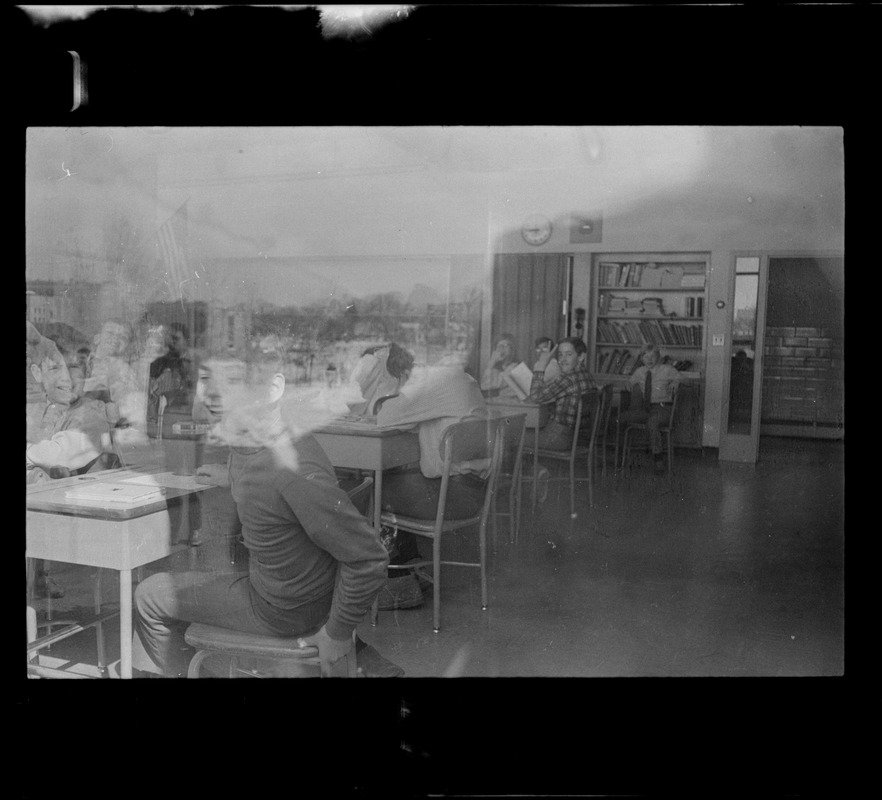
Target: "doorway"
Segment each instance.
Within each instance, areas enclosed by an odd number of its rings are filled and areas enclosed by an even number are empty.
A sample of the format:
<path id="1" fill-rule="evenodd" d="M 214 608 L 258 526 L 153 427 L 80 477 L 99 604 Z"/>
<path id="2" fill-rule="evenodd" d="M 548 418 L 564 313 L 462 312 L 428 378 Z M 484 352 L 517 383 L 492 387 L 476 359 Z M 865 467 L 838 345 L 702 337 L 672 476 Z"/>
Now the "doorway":
<path id="1" fill-rule="evenodd" d="M 762 379 L 761 436 L 782 436 L 807 438 L 844 439 L 844 259 L 840 257 L 784 257 L 770 256 Z"/>

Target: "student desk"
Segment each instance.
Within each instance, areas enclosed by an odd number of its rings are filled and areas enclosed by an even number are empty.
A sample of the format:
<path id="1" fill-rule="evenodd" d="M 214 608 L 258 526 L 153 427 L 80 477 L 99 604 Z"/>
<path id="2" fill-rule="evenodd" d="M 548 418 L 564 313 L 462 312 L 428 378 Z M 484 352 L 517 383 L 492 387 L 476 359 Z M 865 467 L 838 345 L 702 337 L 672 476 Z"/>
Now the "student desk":
<path id="1" fill-rule="evenodd" d="M 381 515 L 382 474 L 384 470 L 420 461 L 418 434 L 410 429 L 380 427 L 369 421 L 340 420 L 317 429 L 313 434 L 324 450 L 333 466 L 374 471 L 374 527 L 379 532 L 381 525 L 380 519 Z"/>
<path id="2" fill-rule="evenodd" d="M 500 414 L 526 414 L 525 428 L 533 430 L 534 441 L 532 446 L 533 454 L 533 476 L 531 494 L 531 508 L 534 513 L 537 497 L 538 463 L 538 448 L 539 431 L 547 416 L 548 405 L 542 405 L 515 399 L 489 398 L 487 402 L 488 408 Z"/>
<path id="3" fill-rule="evenodd" d="M 181 547 L 173 545 L 167 501 L 213 487 L 196 483 L 194 477 L 178 476 L 155 467 L 113 470 L 52 481 L 27 487 L 26 510 L 26 557 L 116 570 L 119 574 L 120 608 L 120 674 L 122 678 L 132 678 L 132 570 L 167 556 Z M 66 491 L 76 486 L 125 483 L 131 486 L 130 478 L 152 479 L 164 488 L 162 497 L 137 503 L 115 505 L 89 500 L 66 498 Z"/>

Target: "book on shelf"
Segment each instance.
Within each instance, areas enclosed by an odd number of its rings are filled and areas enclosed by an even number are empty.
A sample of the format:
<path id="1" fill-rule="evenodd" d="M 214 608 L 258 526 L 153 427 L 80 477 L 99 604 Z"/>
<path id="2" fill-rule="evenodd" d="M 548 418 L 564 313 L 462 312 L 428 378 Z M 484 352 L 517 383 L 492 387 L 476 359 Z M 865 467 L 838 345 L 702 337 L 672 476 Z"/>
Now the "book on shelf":
<path id="1" fill-rule="evenodd" d="M 698 297 L 694 300 L 696 300 L 695 311 L 696 311 L 695 316 L 703 318 L 704 314 L 704 307 L 705 297 Z"/>
<path id="2" fill-rule="evenodd" d="M 688 272 L 683 274 L 680 284 L 681 288 L 704 288 L 706 281 L 706 275 L 703 273 Z"/>
<path id="3" fill-rule="evenodd" d="M 662 268 L 661 281 L 660 288 L 681 288 L 681 283 L 684 272 L 682 267 L 672 266 L 667 266 Z"/>
<path id="4" fill-rule="evenodd" d="M 621 366 L 625 354 L 629 351 L 625 350 L 615 350 L 615 358 L 611 367 L 610 372 L 614 374 L 620 374 Z"/>
<path id="5" fill-rule="evenodd" d="M 604 286 L 617 286 L 620 272 L 620 265 L 616 263 L 606 262 L 601 262 L 599 266 L 600 272 L 600 283 Z"/>
<path id="6" fill-rule="evenodd" d="M 625 351 L 620 362 L 618 370 L 618 374 L 628 374 L 629 369 L 633 362 L 634 354 L 630 351 Z"/>

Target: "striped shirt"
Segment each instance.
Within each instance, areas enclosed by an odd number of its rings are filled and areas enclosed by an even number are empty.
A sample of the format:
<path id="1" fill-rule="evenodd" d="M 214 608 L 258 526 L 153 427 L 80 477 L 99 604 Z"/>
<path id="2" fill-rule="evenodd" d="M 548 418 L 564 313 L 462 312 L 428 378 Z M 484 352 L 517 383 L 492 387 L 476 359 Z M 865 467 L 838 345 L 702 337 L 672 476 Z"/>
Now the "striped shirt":
<path id="1" fill-rule="evenodd" d="M 585 392 L 595 387 L 595 383 L 588 371 L 580 366 L 571 373 L 563 373 L 547 383 L 542 375 L 534 374 L 529 400 L 539 404 L 554 403 L 554 408 L 549 419 L 571 428 L 575 426 L 578 402 L 581 395 Z"/>

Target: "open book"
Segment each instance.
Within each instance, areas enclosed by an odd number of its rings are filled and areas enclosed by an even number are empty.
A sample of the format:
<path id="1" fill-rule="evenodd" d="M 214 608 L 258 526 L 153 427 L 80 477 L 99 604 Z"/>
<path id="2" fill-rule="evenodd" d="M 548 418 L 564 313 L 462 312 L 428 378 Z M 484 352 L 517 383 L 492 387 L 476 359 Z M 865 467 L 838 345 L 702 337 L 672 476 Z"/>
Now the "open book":
<path id="1" fill-rule="evenodd" d="M 502 376 L 505 381 L 515 393 L 520 400 L 525 400 L 528 396 L 530 391 L 533 375 L 532 370 L 522 361 L 510 371 Z"/>

